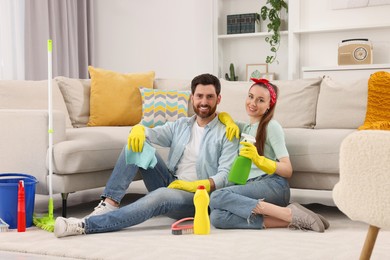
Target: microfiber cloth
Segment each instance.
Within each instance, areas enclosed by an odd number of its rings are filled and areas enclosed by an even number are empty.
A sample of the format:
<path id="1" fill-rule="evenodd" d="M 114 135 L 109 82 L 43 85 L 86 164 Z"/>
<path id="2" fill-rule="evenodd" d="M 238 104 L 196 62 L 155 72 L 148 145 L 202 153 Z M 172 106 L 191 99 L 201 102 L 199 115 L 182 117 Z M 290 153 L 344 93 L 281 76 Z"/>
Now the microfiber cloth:
<path id="1" fill-rule="evenodd" d="M 125 149 L 125 153 L 126 161 L 127 164 L 134 164 L 146 170 L 146 169 L 150 168 L 154 168 L 157 162 L 157 159 L 155 155 L 156 149 L 146 142 L 145 141 L 142 152 L 133 152 L 130 146 L 130 149 Z"/>

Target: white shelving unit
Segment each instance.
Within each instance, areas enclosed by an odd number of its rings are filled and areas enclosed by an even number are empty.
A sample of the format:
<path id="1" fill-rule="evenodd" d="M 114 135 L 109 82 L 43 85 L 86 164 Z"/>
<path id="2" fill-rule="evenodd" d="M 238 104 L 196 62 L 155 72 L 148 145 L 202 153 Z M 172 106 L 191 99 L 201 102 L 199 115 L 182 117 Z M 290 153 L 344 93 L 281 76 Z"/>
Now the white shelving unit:
<path id="1" fill-rule="evenodd" d="M 364 35 L 377 42 L 379 46 L 374 46 L 377 62 L 374 54 L 374 63 L 382 63 L 369 65 L 373 68 L 390 62 L 390 48 L 385 48 L 390 45 L 390 24 L 387 19 L 372 20 L 373 24 L 353 25 L 347 25 L 334 23 L 326 27 L 309 24 L 314 27 L 307 29 L 302 25 L 301 12 L 306 0 L 289 0 L 288 24 L 288 30 L 281 31 L 281 46 L 278 52 L 279 64 L 269 64 L 269 72 L 276 72 L 279 79 L 296 79 L 302 77 L 302 67 L 335 67 L 341 69 L 337 64 L 337 50 L 338 44 L 341 40 L 351 38 L 360 38 Z M 229 70 L 230 62 L 235 65 L 240 80 L 244 80 L 245 64 L 264 63 L 266 56 L 270 54 L 269 46 L 264 39 L 271 33 L 263 32 L 226 35 L 226 14 L 260 12 L 261 6 L 267 1 L 263 0 L 213 0 L 214 12 L 214 40 L 213 44 L 214 50 L 214 73 L 222 78 Z M 324 41 L 323 46 L 316 46 L 319 41 Z M 322 53 L 333 53 L 331 57 Z M 389 10 L 390 6 L 383 6 Z M 314 49 L 318 47 L 318 54 Z M 347 9 L 348 15 L 352 12 Z M 339 15 L 340 11 L 334 12 Z"/>
<path id="2" fill-rule="evenodd" d="M 390 64 L 369 64 L 365 65 L 348 65 L 342 66 L 320 67 L 302 67 L 302 78 L 311 78 L 316 77 L 329 76 L 333 79 L 341 83 L 346 83 L 346 84 L 355 82 L 360 79 L 365 79 L 369 78 L 371 74 L 377 71 L 385 71 L 390 72 Z"/>

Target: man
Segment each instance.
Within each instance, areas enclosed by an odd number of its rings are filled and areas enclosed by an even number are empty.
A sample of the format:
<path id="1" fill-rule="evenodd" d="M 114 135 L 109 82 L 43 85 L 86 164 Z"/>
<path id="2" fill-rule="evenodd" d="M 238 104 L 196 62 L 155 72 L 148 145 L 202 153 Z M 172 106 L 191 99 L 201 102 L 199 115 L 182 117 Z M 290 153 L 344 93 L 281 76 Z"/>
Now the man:
<path id="1" fill-rule="evenodd" d="M 191 83 L 191 99 L 195 113 L 194 117 L 181 118 L 174 122 L 168 122 L 161 126 L 146 129 L 141 125 L 134 126 L 129 134 L 128 145 L 123 150 L 102 195 L 102 200 L 92 213 L 83 219 L 57 217 L 54 232 L 57 237 L 115 231 L 141 223 L 157 215 L 165 215 L 177 219 L 194 215 L 193 195 L 199 185 L 204 185 L 209 192 L 223 187 L 228 184 L 227 176 L 232 162 L 237 155 L 238 143 L 237 139 L 229 141 L 226 136 L 226 128 L 218 119 L 216 109 L 221 99 L 220 93 L 221 87 L 218 78 L 210 74 L 203 74 L 194 78 Z M 143 169 L 134 164 L 126 164 L 126 148 L 134 152 L 142 152 L 150 143 L 170 148 L 167 166 L 156 152 L 157 164 L 151 169 Z M 135 202 L 120 208 L 119 203 L 139 169 L 149 193 Z"/>

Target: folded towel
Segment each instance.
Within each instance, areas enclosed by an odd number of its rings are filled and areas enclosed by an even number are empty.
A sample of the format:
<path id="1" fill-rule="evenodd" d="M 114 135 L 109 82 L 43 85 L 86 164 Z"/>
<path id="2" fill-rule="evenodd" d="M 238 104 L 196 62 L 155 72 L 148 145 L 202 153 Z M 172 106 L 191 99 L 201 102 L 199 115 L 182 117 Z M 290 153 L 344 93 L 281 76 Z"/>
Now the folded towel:
<path id="1" fill-rule="evenodd" d="M 146 142 L 145 141 L 142 152 L 133 152 L 130 146 L 130 149 L 125 149 L 125 153 L 126 161 L 127 164 L 134 164 L 146 170 L 146 169 L 150 168 L 154 168 L 157 162 L 157 159 L 155 155 L 156 149 Z"/>

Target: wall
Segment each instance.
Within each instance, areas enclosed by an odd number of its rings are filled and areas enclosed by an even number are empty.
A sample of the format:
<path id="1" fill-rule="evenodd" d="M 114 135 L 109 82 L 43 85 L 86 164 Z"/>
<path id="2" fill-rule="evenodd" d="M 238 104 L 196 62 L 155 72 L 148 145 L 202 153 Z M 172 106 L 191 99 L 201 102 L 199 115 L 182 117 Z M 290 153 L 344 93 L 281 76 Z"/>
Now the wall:
<path id="1" fill-rule="evenodd" d="M 192 79 L 195 75 L 205 72 L 213 72 L 213 0 L 146 0 L 142 1 L 128 0 L 96 0 L 96 33 L 95 66 L 123 72 L 129 72 L 155 70 L 158 77 L 179 78 Z M 390 63 L 390 20 L 387 16 L 390 12 L 390 5 L 386 5 L 361 8 L 333 10 L 331 6 L 332 0 L 289 0 L 301 2 L 300 9 L 299 30 L 314 30 L 325 28 L 355 27 L 388 24 L 387 28 L 345 31 L 338 32 L 304 33 L 300 34 L 300 66 L 337 66 L 337 44 L 344 39 L 362 37 L 372 40 L 374 47 L 374 63 Z M 224 42 L 226 49 L 225 57 L 232 55 L 233 62 L 243 65 L 237 68 L 243 77 L 246 63 L 263 63 L 268 49 L 266 45 L 257 52 L 259 42 L 263 43 L 263 39 L 248 39 L 244 44 L 245 48 L 238 50 L 233 47 L 235 40 Z M 281 79 L 287 79 L 287 36 L 282 36 L 282 46 L 278 55 L 280 63 L 271 65 L 270 71 L 277 72 Z M 257 6 L 266 0 L 240 0 L 240 11 L 246 11 L 255 3 L 254 12 L 259 12 Z M 227 8 L 224 12 L 229 13 L 230 4 L 232 0 L 221 0 Z M 225 64 L 223 71 L 218 72 L 222 75 L 227 71 L 229 64 Z"/>
<path id="2" fill-rule="evenodd" d="M 96 31 L 95 40 L 96 44 L 94 66 L 121 72 L 138 72 L 154 70 L 158 78 L 173 78 L 190 79 L 199 74 L 206 72 L 212 72 L 213 67 L 212 32 L 212 1 L 206 0 L 145 0 L 141 1 L 127 0 L 96 0 L 95 5 Z"/>

